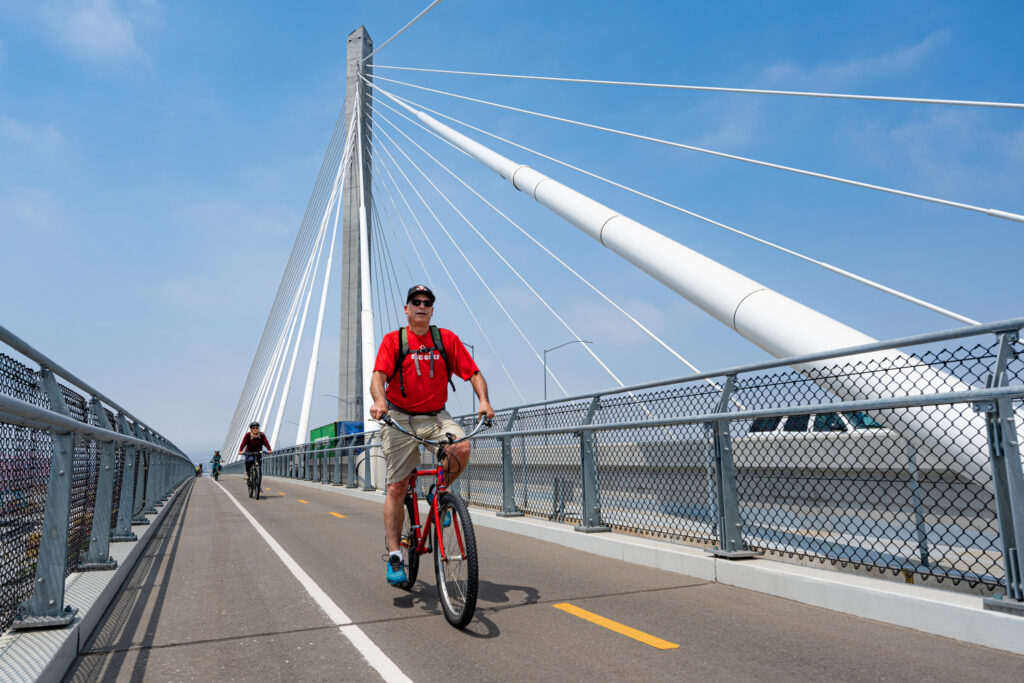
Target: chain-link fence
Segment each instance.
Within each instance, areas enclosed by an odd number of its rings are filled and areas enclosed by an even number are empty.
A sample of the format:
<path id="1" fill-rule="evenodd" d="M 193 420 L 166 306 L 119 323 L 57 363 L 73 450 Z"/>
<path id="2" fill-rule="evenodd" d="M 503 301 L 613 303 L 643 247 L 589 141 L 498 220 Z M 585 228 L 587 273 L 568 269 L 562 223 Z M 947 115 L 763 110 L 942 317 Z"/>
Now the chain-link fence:
<path id="1" fill-rule="evenodd" d="M 75 611 L 63 604 L 65 578 L 73 572 L 117 567 L 109 556 L 109 542 L 132 539 L 130 511 L 137 502 L 151 501 L 166 495 L 191 472 L 191 464 L 174 446 L 0 326 L 0 341 L 12 347 L 11 354 L 0 353 L 0 632 L 11 626 L 25 628 L 69 623 Z M 154 468 L 136 476 L 143 452 Z M 129 419 L 142 438 L 124 432 Z M 70 381 L 57 381 L 58 374 Z"/>
<path id="2" fill-rule="evenodd" d="M 1013 600 L 1021 600 L 1024 583 L 1015 567 L 1024 538 L 1012 537 L 1024 524 L 1024 484 L 1017 447 L 1024 423 L 1024 350 L 1016 334 L 1024 319 L 965 330 L 868 345 L 846 354 L 817 354 L 600 394 L 503 410 L 497 414 L 490 429 L 475 437 L 470 465 L 452 487 L 474 505 L 574 524 L 579 531 L 618 531 L 704 547 L 722 557 L 739 558 L 756 553 L 786 561 L 829 565 L 991 594 L 1002 586 Z M 373 434 L 365 447 L 361 435 L 301 446 L 270 456 L 268 474 L 383 489 L 383 459 Z M 468 432 L 474 416 L 457 418 Z M 433 456 L 423 450 L 422 465 L 433 465 Z M 896 347 L 918 349 L 914 354 L 897 351 Z M 326 477 L 317 461 L 329 463 Z"/>

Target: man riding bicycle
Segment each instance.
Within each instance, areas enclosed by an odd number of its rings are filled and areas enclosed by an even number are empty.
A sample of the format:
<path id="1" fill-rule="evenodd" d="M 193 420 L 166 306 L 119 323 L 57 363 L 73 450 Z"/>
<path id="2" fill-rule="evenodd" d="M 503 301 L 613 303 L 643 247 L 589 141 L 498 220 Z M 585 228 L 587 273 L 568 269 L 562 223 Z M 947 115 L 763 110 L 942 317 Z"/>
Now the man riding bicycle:
<path id="1" fill-rule="evenodd" d="M 408 431 L 423 438 L 436 439 L 450 433 L 459 439 L 466 434 L 445 409 L 449 382 L 452 374 L 469 381 L 479 400 L 478 414 L 493 417 L 494 413 L 489 402 L 486 381 L 459 338 L 451 331 L 430 325 L 435 297 L 426 285 L 416 285 L 408 290 L 405 308 L 409 326 L 385 335 L 379 348 L 373 370 L 370 389 L 374 402 L 369 411 L 371 417 L 378 420 L 386 413 Z M 388 550 L 387 581 L 393 585 L 405 583 L 406 575 L 402 563 L 400 536 L 409 476 L 419 463 L 418 442 L 385 425 L 382 429 L 382 441 L 387 470 L 387 491 L 384 514 Z M 465 468 L 470 455 L 470 443 L 466 441 L 449 448 L 444 462 L 445 478 L 449 485 L 456 480 Z M 432 501 L 433 487 L 427 499 Z"/>
<path id="2" fill-rule="evenodd" d="M 258 422 L 254 421 L 249 426 L 249 430 L 243 438 L 239 450 L 239 456 L 244 454 L 245 460 L 245 468 L 247 481 L 253 465 L 257 460 L 262 458 L 262 453 L 264 448 L 268 454 L 272 451 L 269 441 L 264 433 L 260 430 L 260 426 Z M 261 487 L 259 492 L 262 493 Z"/>

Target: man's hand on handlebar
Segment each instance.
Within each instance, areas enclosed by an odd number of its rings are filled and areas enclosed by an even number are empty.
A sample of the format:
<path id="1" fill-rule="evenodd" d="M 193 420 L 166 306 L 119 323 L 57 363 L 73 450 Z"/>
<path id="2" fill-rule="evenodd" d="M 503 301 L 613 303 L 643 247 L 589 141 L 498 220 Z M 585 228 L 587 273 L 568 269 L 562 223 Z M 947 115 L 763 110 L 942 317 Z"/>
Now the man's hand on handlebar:
<path id="1" fill-rule="evenodd" d="M 495 415 L 495 413 L 488 401 L 481 401 L 480 405 L 477 411 L 478 415 L 478 420 L 485 417 L 487 426 L 490 426 L 490 421 Z"/>
<path id="2" fill-rule="evenodd" d="M 382 415 L 386 415 L 387 413 L 386 403 L 382 401 L 375 401 L 373 405 L 370 407 L 369 412 L 371 417 L 376 420 L 382 420 Z"/>

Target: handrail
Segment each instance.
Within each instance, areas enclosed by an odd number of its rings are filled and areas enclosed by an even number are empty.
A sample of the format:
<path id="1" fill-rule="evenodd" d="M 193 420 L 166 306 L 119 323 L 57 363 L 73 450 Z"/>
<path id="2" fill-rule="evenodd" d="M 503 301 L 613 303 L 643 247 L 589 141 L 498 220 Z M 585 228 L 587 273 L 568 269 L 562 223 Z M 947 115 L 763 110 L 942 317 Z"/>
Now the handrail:
<path id="1" fill-rule="evenodd" d="M 77 433 L 89 436 L 100 442 L 111 442 L 142 447 L 152 451 L 162 451 L 179 458 L 183 457 L 181 453 L 157 443 L 143 440 L 136 437 L 84 423 L 42 407 L 11 397 L 0 395 L 0 422 L 47 430 L 62 430 L 55 433 Z"/>
<path id="2" fill-rule="evenodd" d="M 115 409 L 141 427 L 145 427 L 150 432 L 166 440 L 164 437 L 112 400 L 36 349 L 2 325 L 0 325 L 0 340 L 16 351 L 39 364 L 43 368 L 48 369 L 79 387 L 93 396 L 101 400 L 110 407 Z M 185 455 L 181 451 L 176 451 L 175 455 Z"/>
<path id="3" fill-rule="evenodd" d="M 674 384 L 690 383 L 711 378 L 752 372 L 878 351 L 887 350 L 903 346 L 912 346 L 986 334 L 1024 329 L 1024 316 L 984 324 L 961 327 L 937 332 L 915 335 L 866 344 L 732 367 L 712 371 L 620 387 L 566 397 L 502 408 L 502 412 L 509 410 L 519 410 L 558 403 L 564 403 L 620 394 Z"/>
<path id="4" fill-rule="evenodd" d="M 931 394 L 907 397 L 838 402 L 777 408 L 728 412 L 718 412 L 652 420 L 581 424 L 563 427 L 516 431 L 492 432 L 476 435 L 475 439 L 529 436 L 559 434 L 582 431 L 606 431 L 633 428 L 657 427 L 715 422 L 724 420 L 734 421 L 767 417 L 776 417 L 822 413 L 859 412 L 978 402 L 1024 398 L 1024 384 L 1009 387 Z"/>

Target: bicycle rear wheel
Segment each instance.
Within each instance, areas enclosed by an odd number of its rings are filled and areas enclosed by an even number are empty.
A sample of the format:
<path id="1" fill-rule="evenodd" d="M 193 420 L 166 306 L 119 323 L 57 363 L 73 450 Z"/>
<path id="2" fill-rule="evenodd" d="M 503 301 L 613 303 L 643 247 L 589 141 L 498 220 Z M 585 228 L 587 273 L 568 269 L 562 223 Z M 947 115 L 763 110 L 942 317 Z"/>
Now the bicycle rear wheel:
<path id="1" fill-rule="evenodd" d="M 447 622 L 461 630 L 469 623 L 474 615 L 478 592 L 478 563 L 474 529 L 466 504 L 457 494 L 447 492 L 439 498 L 439 516 L 435 523 L 439 540 L 434 549 L 434 561 L 439 597 Z M 450 514 L 451 524 L 445 528 L 443 521 Z"/>
<path id="2" fill-rule="evenodd" d="M 411 527 L 414 516 L 414 505 L 412 496 L 407 494 L 405 501 L 405 514 L 402 526 L 400 539 L 403 562 L 407 578 L 406 582 L 397 586 L 405 590 L 411 590 L 417 578 L 419 563 L 418 543 L 415 530 Z"/>

